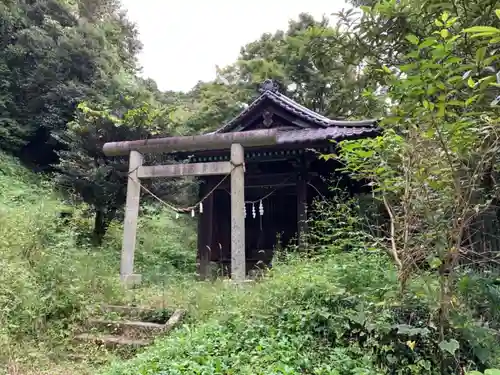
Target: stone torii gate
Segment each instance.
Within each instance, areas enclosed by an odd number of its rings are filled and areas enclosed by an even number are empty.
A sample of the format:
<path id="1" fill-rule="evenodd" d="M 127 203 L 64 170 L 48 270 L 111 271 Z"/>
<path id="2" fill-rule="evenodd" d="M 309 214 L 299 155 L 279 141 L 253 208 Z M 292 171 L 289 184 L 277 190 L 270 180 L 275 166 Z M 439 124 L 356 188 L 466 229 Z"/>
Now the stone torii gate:
<path id="1" fill-rule="evenodd" d="M 134 258 L 141 187 L 140 183 L 141 179 L 164 177 L 202 176 L 219 175 L 231 175 L 231 274 L 233 281 L 240 282 L 244 281 L 246 277 L 245 250 L 244 187 L 244 147 L 258 147 L 275 145 L 277 141 L 277 133 L 276 129 L 216 134 L 211 134 L 195 136 L 175 137 L 119 142 L 112 142 L 104 144 L 103 151 L 106 156 L 124 156 L 129 155 L 129 179 L 128 177 L 120 272 L 121 281 L 127 285 L 139 284 L 142 276 L 134 273 Z M 230 161 L 201 163 L 148 166 L 143 166 L 143 154 L 152 153 L 169 153 L 185 151 L 222 150 L 230 150 Z"/>

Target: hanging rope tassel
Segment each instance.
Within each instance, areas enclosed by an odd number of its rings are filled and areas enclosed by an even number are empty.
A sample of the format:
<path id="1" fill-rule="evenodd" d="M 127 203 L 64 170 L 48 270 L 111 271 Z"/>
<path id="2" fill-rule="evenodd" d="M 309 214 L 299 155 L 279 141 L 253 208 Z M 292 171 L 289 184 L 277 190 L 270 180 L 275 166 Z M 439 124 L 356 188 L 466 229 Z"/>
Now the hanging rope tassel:
<path id="1" fill-rule="evenodd" d="M 260 200 L 259 208 L 259 212 L 260 216 L 263 216 L 264 214 L 264 209 L 262 200 Z"/>
<path id="2" fill-rule="evenodd" d="M 252 215 L 255 220 L 256 217 L 256 212 L 254 203 L 252 203 Z"/>
<path id="3" fill-rule="evenodd" d="M 200 202 L 199 207 L 199 211 L 201 215 L 203 212 L 203 202 Z"/>
<path id="4" fill-rule="evenodd" d="M 191 217 L 195 218 L 193 217 L 195 217 L 195 212 L 193 208 L 191 211 Z"/>

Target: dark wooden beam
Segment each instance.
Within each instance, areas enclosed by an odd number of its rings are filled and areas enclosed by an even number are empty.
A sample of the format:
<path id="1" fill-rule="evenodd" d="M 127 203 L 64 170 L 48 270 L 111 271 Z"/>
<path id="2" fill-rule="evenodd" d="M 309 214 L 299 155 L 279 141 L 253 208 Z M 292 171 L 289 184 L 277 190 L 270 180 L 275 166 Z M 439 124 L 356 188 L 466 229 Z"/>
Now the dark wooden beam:
<path id="1" fill-rule="evenodd" d="M 245 151 L 245 158 L 247 163 L 254 161 L 256 162 L 265 161 L 287 160 L 306 153 L 312 155 L 315 153 L 308 151 L 313 149 L 321 153 L 326 153 L 333 152 L 335 148 L 335 144 L 329 141 L 322 141 L 324 142 L 308 143 L 302 143 L 282 145 L 276 145 L 265 147 L 257 147 L 247 148 Z M 187 161 L 191 163 L 201 162 L 224 161 L 229 161 L 229 152 L 227 151 L 213 150 L 204 150 L 191 153 L 175 153 L 175 160 L 183 161 Z"/>
<path id="2" fill-rule="evenodd" d="M 198 216 L 198 252 L 197 256 L 198 266 L 198 273 L 201 280 L 205 280 L 208 276 L 209 271 L 210 255 L 211 252 L 213 231 L 214 195 L 210 194 L 203 202 L 203 213 Z M 200 185 L 199 200 L 203 199 L 212 189 L 217 181 L 215 177 L 206 177 Z"/>
<path id="3" fill-rule="evenodd" d="M 307 193 L 308 179 L 309 181 L 308 170 L 306 160 L 302 158 L 299 168 L 298 174 L 297 189 L 297 232 L 299 247 L 300 250 L 305 250 L 306 246 L 307 220 Z"/>
<path id="4" fill-rule="evenodd" d="M 311 129 L 318 128 L 318 126 L 307 122 L 297 118 L 297 117 L 290 114 L 280 108 L 273 108 L 272 112 L 277 116 L 282 118 L 292 124 L 300 128 L 305 129 Z"/>
<path id="5" fill-rule="evenodd" d="M 278 174 L 270 174 L 252 175 L 248 174 L 246 177 L 245 188 L 269 187 L 280 186 L 295 186 L 297 183 L 297 173 L 280 173 Z M 225 180 L 217 189 L 229 189 L 230 185 L 229 181 Z"/>

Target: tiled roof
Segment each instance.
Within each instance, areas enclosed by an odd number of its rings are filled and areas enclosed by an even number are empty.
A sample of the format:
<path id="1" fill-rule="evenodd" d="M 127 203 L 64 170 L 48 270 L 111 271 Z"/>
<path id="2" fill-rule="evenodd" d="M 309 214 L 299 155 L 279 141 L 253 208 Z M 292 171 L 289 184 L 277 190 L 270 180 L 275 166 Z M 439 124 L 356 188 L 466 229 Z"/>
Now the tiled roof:
<path id="1" fill-rule="evenodd" d="M 336 120 L 330 119 L 305 107 L 284 95 L 280 93 L 276 90 L 264 85 L 265 88 L 259 97 L 237 116 L 214 132 L 217 133 L 223 133 L 230 132 L 236 129 L 243 124 L 244 119 L 266 101 L 273 103 L 298 118 L 314 126 L 321 128 L 337 127 L 340 128 L 350 128 L 357 127 L 365 128 L 376 127 L 377 121 L 372 119 L 356 121 Z M 353 131 L 345 129 L 348 133 Z"/>
<path id="2" fill-rule="evenodd" d="M 353 138 L 363 136 L 367 137 L 376 136 L 380 132 L 378 128 L 374 127 L 354 126 L 356 127 L 343 127 L 331 126 L 331 127 L 320 129 L 310 129 L 298 130 L 282 131 L 278 133 L 277 144 L 296 144 L 328 140 L 335 140 L 339 141 L 343 139 Z"/>

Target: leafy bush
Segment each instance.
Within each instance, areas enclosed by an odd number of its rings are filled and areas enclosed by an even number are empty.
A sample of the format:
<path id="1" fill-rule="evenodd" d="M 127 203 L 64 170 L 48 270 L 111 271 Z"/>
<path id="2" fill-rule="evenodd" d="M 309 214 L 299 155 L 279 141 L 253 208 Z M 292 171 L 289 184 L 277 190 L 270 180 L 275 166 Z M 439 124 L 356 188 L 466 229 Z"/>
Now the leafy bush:
<path id="1" fill-rule="evenodd" d="M 0 343 L 5 349 L 20 342 L 52 337 L 58 341 L 65 338 L 70 332 L 71 324 L 83 317 L 88 310 L 101 301 L 119 296 L 119 287 L 117 283 L 116 260 L 115 254 L 88 248 L 79 248 L 75 242 L 79 223 L 63 221 L 60 214 L 67 211 L 67 207 L 53 196 L 50 184 L 42 182 L 11 159 L 0 154 L 2 169 L 0 173 L 0 266 L 2 270 L 0 274 Z M 9 350 L 1 352 L 0 361 L 4 355 L 12 355 Z"/>
<path id="2" fill-rule="evenodd" d="M 300 258 L 292 258 L 285 264 L 277 264 L 263 282 L 250 287 L 217 286 L 213 292 L 219 291 L 219 296 L 201 292 L 192 307 L 198 319 L 166 338 L 159 339 L 156 345 L 129 362 L 116 364 L 106 371 L 104 375 L 151 374 L 330 374 L 416 374 L 425 373 L 430 374 L 453 373 L 457 367 L 478 368 L 494 364 L 498 351 L 495 344 L 489 346 L 483 340 L 481 348 L 487 354 L 482 363 L 467 350 L 469 337 L 464 333 L 476 333 L 471 327 L 456 328 L 450 342 L 440 343 L 438 330 L 429 323 L 432 313 L 432 300 L 429 293 L 421 293 L 428 285 L 421 281 L 412 282 L 409 289 L 403 296 L 399 291 L 397 273 L 386 257 L 372 252 L 353 251 L 346 253 L 339 253 L 328 259 L 323 258 L 306 262 Z M 211 284 L 201 283 L 190 287 L 205 290 Z M 441 369 L 441 357 L 445 358 L 446 367 Z M 438 287 L 430 289 L 433 294 L 438 291 Z"/>
<path id="3" fill-rule="evenodd" d="M 162 286 L 168 279 L 177 280 L 181 278 L 193 278 L 196 271 L 196 234 L 194 221 L 184 215 L 176 219 L 171 210 L 155 207 L 146 206 L 141 209 L 137 231 L 137 246 L 135 256 L 135 270 L 142 275 L 145 285 L 157 284 Z M 110 226 L 105 237 L 104 242 L 107 251 L 117 254 L 115 261 L 119 261 L 122 242 L 123 228 L 121 223 L 113 222 Z"/>
<path id="4" fill-rule="evenodd" d="M 309 220 L 309 230 L 306 237 L 309 245 L 309 252 L 317 255 L 322 254 L 327 256 L 331 256 L 333 251 L 359 250 L 364 248 L 365 244 L 374 239 L 370 232 L 370 226 L 377 214 L 372 212 L 376 202 L 372 199 L 361 199 L 361 197 L 354 197 L 344 190 L 335 187 L 331 189 L 332 197 L 329 199 L 318 199 L 313 202 L 312 209 L 312 214 Z M 372 213 L 371 218 L 367 213 Z"/>

